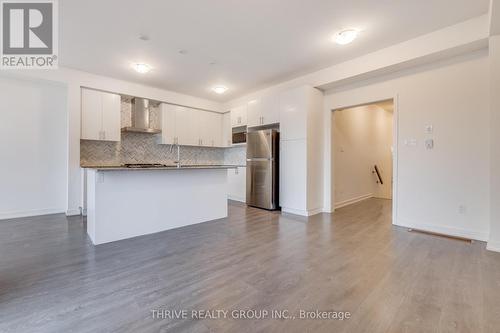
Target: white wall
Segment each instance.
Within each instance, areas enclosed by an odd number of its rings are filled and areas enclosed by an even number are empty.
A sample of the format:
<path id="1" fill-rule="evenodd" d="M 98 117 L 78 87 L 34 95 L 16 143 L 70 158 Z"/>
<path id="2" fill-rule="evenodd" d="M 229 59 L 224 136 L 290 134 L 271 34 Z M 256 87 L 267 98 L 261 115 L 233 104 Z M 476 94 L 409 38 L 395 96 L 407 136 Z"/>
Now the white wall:
<path id="1" fill-rule="evenodd" d="M 327 93 L 325 99 L 325 122 L 331 125 L 332 110 L 348 106 L 363 104 L 395 97 L 398 119 L 398 160 L 396 174 L 398 179 L 397 194 L 398 211 L 394 221 L 395 224 L 483 240 L 489 239 L 489 168 L 490 164 L 489 147 L 489 111 L 488 58 L 487 53 L 482 51 L 441 63 L 400 73 L 377 81 L 367 82 Z M 424 145 L 425 138 L 434 138 L 436 147 L 432 150 L 425 150 Z M 426 125 L 434 125 L 434 134 L 429 135 L 425 133 Z M 331 148 L 327 143 L 325 151 L 326 161 L 330 160 Z M 417 140 L 417 146 L 404 145 L 405 140 Z M 331 173 L 331 164 L 327 163 L 324 168 Z M 331 193 L 325 193 L 327 198 L 333 202 Z M 328 139 L 331 134 L 331 127 L 326 129 Z"/>
<path id="2" fill-rule="evenodd" d="M 392 110 L 387 111 L 379 106 L 374 104 L 334 111 L 332 136 L 334 149 L 334 160 L 335 208 L 371 197 L 391 199 L 392 193 L 392 155 L 391 151 L 392 141 Z M 378 165 L 384 184 L 377 183 L 377 176 L 372 173 L 374 165 Z"/>
<path id="3" fill-rule="evenodd" d="M 68 122 L 67 175 L 66 214 L 71 215 L 79 214 L 82 203 L 82 178 L 80 166 L 80 87 L 87 87 L 106 91 L 153 99 L 160 101 L 220 112 L 224 111 L 221 104 L 217 102 L 169 91 L 129 82 L 70 69 L 61 68 L 57 70 L 40 70 L 4 71 L 0 72 L 0 77 L 9 78 L 21 78 L 37 80 L 44 80 L 61 83 L 67 86 L 67 98 L 66 107 Z"/>
<path id="4" fill-rule="evenodd" d="M 49 82 L 7 78 L 0 77 L 0 99 L 1 103 L 0 116 L 0 219 L 45 214 L 65 212 L 66 208 L 67 174 L 67 136 L 66 87 L 60 84 L 54 84 Z"/>
<path id="5" fill-rule="evenodd" d="M 490 84 L 491 119 L 490 123 L 491 133 L 491 145 L 490 149 L 491 157 L 491 232 L 488 244 L 488 249 L 494 250 L 500 252 L 500 36 L 495 36 L 490 38 L 490 46 L 489 50 L 490 54 Z"/>

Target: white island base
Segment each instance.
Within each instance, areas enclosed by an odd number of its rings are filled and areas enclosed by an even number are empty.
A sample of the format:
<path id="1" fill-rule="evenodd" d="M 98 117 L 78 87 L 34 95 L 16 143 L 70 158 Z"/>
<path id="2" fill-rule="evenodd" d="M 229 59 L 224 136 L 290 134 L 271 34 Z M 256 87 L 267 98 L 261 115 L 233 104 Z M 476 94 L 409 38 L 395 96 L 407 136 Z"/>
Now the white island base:
<path id="1" fill-rule="evenodd" d="M 189 225 L 227 217 L 228 212 L 227 199 L 227 168 L 183 169 L 141 170 L 125 170 L 87 169 L 87 232 L 90 238 L 95 245 L 158 232 Z"/>

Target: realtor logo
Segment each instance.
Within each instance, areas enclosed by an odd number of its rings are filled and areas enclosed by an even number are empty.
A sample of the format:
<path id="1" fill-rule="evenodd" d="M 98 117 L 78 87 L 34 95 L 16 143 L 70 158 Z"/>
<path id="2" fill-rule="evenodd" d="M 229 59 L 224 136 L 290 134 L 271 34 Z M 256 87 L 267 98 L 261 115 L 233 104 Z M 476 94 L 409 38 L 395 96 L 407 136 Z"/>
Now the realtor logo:
<path id="1" fill-rule="evenodd" d="M 1 69 L 8 69 L 57 68 L 57 4 L 56 0 L 32 0 L 28 2 L 16 0 L 0 0 L 2 24 L 1 25 Z"/>

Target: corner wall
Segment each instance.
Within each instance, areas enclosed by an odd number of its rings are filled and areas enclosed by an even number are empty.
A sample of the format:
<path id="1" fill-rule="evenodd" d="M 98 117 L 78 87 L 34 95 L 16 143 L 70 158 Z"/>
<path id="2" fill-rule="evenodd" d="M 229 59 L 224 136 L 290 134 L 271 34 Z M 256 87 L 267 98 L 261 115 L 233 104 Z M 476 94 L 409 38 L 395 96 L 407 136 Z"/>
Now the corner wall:
<path id="1" fill-rule="evenodd" d="M 500 35 L 490 37 L 490 66 L 489 70 L 490 76 L 490 106 L 491 118 L 490 122 L 491 142 L 491 146 L 490 150 L 491 156 L 491 225 L 490 236 L 487 248 L 494 251 L 500 252 Z"/>
<path id="2" fill-rule="evenodd" d="M 0 112 L 0 183 L 0 219 L 12 218 L 66 212 L 67 173 L 67 115 L 66 106 L 67 90 L 65 86 L 60 84 L 50 84 L 22 79 L 6 78 L 0 77 L 0 100 L 2 104 Z"/>
<path id="3" fill-rule="evenodd" d="M 481 51 L 444 62 L 395 74 L 373 81 L 325 92 L 325 123 L 331 124 L 332 110 L 350 106 L 364 104 L 396 97 L 398 122 L 397 149 L 398 153 L 397 172 L 397 191 L 394 195 L 397 202 L 397 214 L 394 218 L 394 224 L 487 241 L 489 235 L 490 187 L 489 169 L 490 165 L 489 136 L 489 102 L 488 57 L 487 52 Z M 331 146 L 326 144 L 325 157 L 325 169 L 331 173 Z M 425 149 L 424 140 L 433 138 L 436 144 L 432 150 Z M 427 134 L 425 129 L 427 125 L 433 125 L 433 134 Z M 331 126 L 327 131 L 325 139 L 327 143 L 331 135 Z M 333 196 L 331 192 L 324 195 L 332 204 Z"/>

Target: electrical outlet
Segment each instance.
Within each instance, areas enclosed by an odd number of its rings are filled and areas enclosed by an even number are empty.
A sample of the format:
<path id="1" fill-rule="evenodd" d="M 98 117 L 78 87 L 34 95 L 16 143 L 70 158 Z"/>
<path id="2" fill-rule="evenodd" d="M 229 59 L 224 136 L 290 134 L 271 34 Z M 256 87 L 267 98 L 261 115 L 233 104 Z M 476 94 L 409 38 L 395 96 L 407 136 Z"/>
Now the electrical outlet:
<path id="1" fill-rule="evenodd" d="M 466 214 L 467 210 L 466 206 L 462 204 L 460 206 L 459 204 L 458 210 L 459 214 L 464 215 Z"/>
<path id="2" fill-rule="evenodd" d="M 426 125 L 425 128 L 425 133 L 428 134 L 433 134 L 433 125 Z"/>

